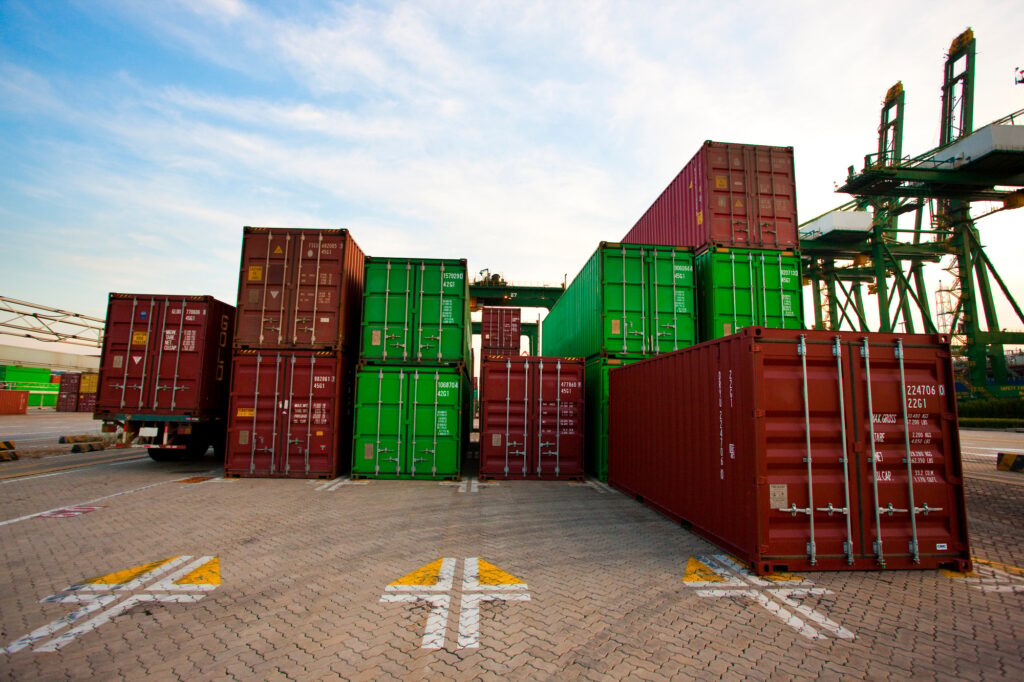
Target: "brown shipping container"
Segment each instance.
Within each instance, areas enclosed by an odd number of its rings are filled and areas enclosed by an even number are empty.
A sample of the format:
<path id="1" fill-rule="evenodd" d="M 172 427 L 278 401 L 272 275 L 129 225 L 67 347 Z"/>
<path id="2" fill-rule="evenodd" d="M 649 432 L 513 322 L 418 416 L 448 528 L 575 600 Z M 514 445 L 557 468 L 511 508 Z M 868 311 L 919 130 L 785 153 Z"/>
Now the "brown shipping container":
<path id="1" fill-rule="evenodd" d="M 480 411 L 480 475 L 485 478 L 581 479 L 583 474 L 584 400 L 584 362 L 580 360 L 551 357 L 517 357 L 513 358 L 483 360 L 481 367 L 481 383 L 483 387 Z"/>
<path id="2" fill-rule="evenodd" d="M 0 390 L 0 414 L 5 415 L 27 414 L 29 391 L 5 390 Z"/>
<path id="3" fill-rule="evenodd" d="M 79 394 L 76 392 L 67 392 L 61 391 L 58 395 L 56 405 L 56 412 L 79 412 Z M 94 394 L 84 394 L 87 395 L 96 395 Z"/>
<path id="4" fill-rule="evenodd" d="M 609 482 L 719 545 L 762 575 L 776 571 L 896 569 L 951 567 L 967 571 L 970 563 L 954 386 L 947 336 L 784 330 L 750 327 L 737 334 L 611 371 Z"/>
<path id="5" fill-rule="evenodd" d="M 95 412 L 95 408 L 97 403 L 97 393 L 85 393 L 83 394 L 79 394 L 77 404 L 77 412 L 88 412 L 90 413 Z"/>
<path id="6" fill-rule="evenodd" d="M 362 310 L 365 256 L 346 229 L 327 230 L 259 227 L 244 227 L 235 344 L 236 348 L 282 348 L 315 350 L 358 349 Z"/>
<path id="7" fill-rule="evenodd" d="M 621 241 L 625 243 L 655 244 L 692 247 L 699 251 L 711 246 L 793 249 L 798 248 L 794 161 L 793 148 L 707 141 Z"/>
<path id="8" fill-rule="evenodd" d="M 351 381 L 349 370 L 342 355 L 333 351 L 241 350 L 234 355 L 225 473 L 234 476 L 320 478 L 333 478 L 349 461 L 351 438 L 351 416 L 348 409 Z"/>
<path id="9" fill-rule="evenodd" d="M 483 358 L 489 355 L 507 355 L 518 356 L 520 352 L 521 338 L 521 310 L 517 308 L 495 307 L 483 307 L 482 312 L 481 335 L 481 353 Z"/>
<path id="10" fill-rule="evenodd" d="M 233 307 L 209 296 L 181 296 L 111 293 L 109 298 L 96 409 L 97 418 L 113 418 L 117 415 L 139 415 L 188 416 L 194 418 L 223 417 L 227 404 L 230 375 L 230 350 L 235 311 Z"/>

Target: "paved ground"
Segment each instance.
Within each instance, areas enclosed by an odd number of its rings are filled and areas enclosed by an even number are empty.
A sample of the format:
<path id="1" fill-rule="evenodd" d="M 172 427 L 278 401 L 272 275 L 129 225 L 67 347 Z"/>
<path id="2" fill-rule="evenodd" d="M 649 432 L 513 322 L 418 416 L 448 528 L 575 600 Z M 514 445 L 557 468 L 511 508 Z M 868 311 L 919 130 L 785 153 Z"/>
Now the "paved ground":
<path id="1" fill-rule="evenodd" d="M 939 572 L 802 573 L 803 582 L 762 582 L 740 573 L 709 544 L 636 502 L 597 483 L 520 482 L 447 484 L 399 481 L 222 480 L 214 462 L 157 463 L 145 458 L 99 463 L 65 460 L 78 468 L 54 469 L 51 458 L 34 461 L 41 475 L 24 477 L 26 462 L 0 464 L 0 491 L 0 671 L 6 679 L 414 679 L 802 679 L 1024 679 L 1024 505 L 1024 475 L 995 473 L 994 449 L 1024 449 L 1021 435 L 964 432 L 969 520 L 979 575 L 954 578 Z M 682 582 L 692 556 L 728 583 Z"/>

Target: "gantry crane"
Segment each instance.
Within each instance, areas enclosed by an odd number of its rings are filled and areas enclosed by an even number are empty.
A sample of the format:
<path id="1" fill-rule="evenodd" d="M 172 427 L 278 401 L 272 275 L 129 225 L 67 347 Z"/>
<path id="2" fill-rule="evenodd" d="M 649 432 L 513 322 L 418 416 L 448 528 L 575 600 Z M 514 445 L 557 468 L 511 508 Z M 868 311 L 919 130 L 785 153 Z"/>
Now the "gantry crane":
<path id="1" fill-rule="evenodd" d="M 1009 303 L 1020 325 L 1024 325 L 1024 314 L 983 248 L 971 209 L 972 202 L 996 202 L 994 212 L 1024 206 L 1024 109 L 975 131 L 973 125 L 976 40 L 970 28 L 951 42 L 944 69 L 939 147 L 912 158 L 903 157 L 904 90 L 901 81 L 888 90 L 883 101 L 877 153 L 867 155 L 859 173 L 851 165 L 846 183 L 837 190 L 855 196 L 853 200 L 800 226 L 805 273 L 812 286 L 816 328 L 870 330 L 876 323 L 879 332 L 906 330 L 950 333 L 962 385 L 976 395 L 1024 396 L 1024 386 L 1013 386 L 1008 380 L 1005 352 L 1006 345 L 1024 344 L 1024 332 L 1002 330 L 993 298 L 998 291 Z M 924 269 L 925 263 L 944 263 L 951 282 L 938 290 L 939 315 L 934 317 Z M 869 318 L 864 301 L 864 287 L 878 298 L 877 322 Z M 913 215 L 913 228 L 900 228 L 900 217 Z"/>

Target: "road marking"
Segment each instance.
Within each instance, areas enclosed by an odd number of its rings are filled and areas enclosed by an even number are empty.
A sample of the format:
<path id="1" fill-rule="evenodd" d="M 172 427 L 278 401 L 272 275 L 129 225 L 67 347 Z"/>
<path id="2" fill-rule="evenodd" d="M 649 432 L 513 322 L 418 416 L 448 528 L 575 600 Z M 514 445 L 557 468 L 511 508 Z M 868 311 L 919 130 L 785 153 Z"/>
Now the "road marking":
<path id="1" fill-rule="evenodd" d="M 580 485 L 592 488 L 601 494 L 606 494 L 615 490 L 610 486 L 596 479 L 588 478 L 583 483 L 570 481 L 570 485 Z"/>
<path id="2" fill-rule="evenodd" d="M 195 603 L 220 585 L 220 566 L 218 556 L 185 556 L 172 557 L 92 578 L 42 599 L 40 603 L 61 603 L 81 605 L 78 609 L 16 640 L 0 651 L 11 654 L 35 645 L 96 611 L 102 611 L 88 620 L 35 647 L 35 652 L 55 652 L 78 637 L 95 629 L 139 604 L 150 602 L 181 603 Z"/>
<path id="3" fill-rule="evenodd" d="M 422 649 L 444 649 L 450 607 L 454 596 L 454 574 L 459 560 L 452 558 L 440 558 L 386 585 L 380 602 L 426 602 L 431 605 L 421 644 Z M 464 561 L 457 639 L 457 649 L 478 648 L 480 644 L 480 603 L 488 601 L 529 601 L 528 584 L 480 557 L 467 557 Z"/>
<path id="4" fill-rule="evenodd" d="M 92 462 L 68 465 L 45 469 L 35 472 L 12 473 L 0 476 L 0 485 L 24 480 L 72 473 L 80 469 L 101 466 L 113 466 L 144 461 L 148 458 L 144 455 L 134 455 L 121 459 L 109 459 L 99 462 Z"/>
<path id="5" fill-rule="evenodd" d="M 707 598 L 750 599 L 808 639 L 828 639 L 826 632 L 837 638 L 851 640 L 855 638 L 854 633 L 823 615 L 796 600 L 802 598 L 832 594 L 832 590 L 811 587 L 811 581 L 789 574 L 783 574 L 782 582 L 790 583 L 795 587 L 780 587 L 779 581 L 755 576 L 730 557 L 722 555 L 692 557 L 687 563 L 687 575 L 683 579 L 687 586 L 695 588 L 697 596 Z M 714 574 L 713 578 L 698 579 L 700 575 L 706 575 L 707 570 Z"/>
<path id="6" fill-rule="evenodd" d="M 106 508 L 105 506 L 99 505 L 78 505 L 39 514 L 41 518 L 70 518 L 79 516 L 97 510 Z"/>
<path id="7" fill-rule="evenodd" d="M 445 481 L 439 482 L 439 486 L 452 486 L 457 487 L 457 493 L 479 493 L 481 487 L 495 487 L 501 485 L 497 482 L 492 481 L 484 482 L 480 481 L 478 477 L 471 479 L 465 479 L 461 481 Z"/>
<path id="8" fill-rule="evenodd" d="M 73 506 L 89 505 L 94 503 L 124 495 L 135 493 L 172 482 L 172 480 L 166 480 L 144 486 L 100 497 Z M 65 506 L 56 508 L 4 521 L 0 521 L 0 527 L 35 518 L 42 516 L 48 513 L 65 509 Z"/>
<path id="9" fill-rule="evenodd" d="M 965 573 L 942 569 L 941 573 L 948 578 L 961 579 L 977 579 L 976 583 L 972 580 L 970 586 L 987 593 L 1024 593 L 1024 568 L 998 562 L 972 557 L 974 568 L 973 572 Z"/>
<path id="10" fill-rule="evenodd" d="M 196 476 L 192 477 L 178 480 L 177 483 L 184 484 L 197 484 L 206 482 L 212 480 L 212 476 Z"/>

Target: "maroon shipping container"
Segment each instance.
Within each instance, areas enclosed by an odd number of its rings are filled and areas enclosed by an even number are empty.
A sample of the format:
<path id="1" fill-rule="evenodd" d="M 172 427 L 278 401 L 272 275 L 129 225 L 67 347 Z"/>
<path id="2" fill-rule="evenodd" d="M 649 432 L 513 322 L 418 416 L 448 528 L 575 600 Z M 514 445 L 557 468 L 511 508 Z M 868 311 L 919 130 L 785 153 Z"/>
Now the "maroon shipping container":
<path id="1" fill-rule="evenodd" d="M 750 327 L 741 333 L 616 369 L 610 375 L 609 482 L 676 520 L 682 521 L 762 574 L 783 570 L 845 570 L 954 567 L 969 570 L 970 561 L 953 378 L 948 340 L 946 336 L 785 330 Z"/>
<path id="2" fill-rule="evenodd" d="M 495 307 L 483 307 L 482 312 L 481 335 L 481 356 L 518 356 L 520 352 L 521 328 L 521 309 L 517 308 Z"/>
<path id="3" fill-rule="evenodd" d="M 79 412 L 79 395 L 77 391 L 73 392 L 64 392 L 63 390 L 57 395 L 56 408 L 56 412 Z M 96 403 L 93 400 L 93 405 Z"/>
<path id="4" fill-rule="evenodd" d="M 81 381 L 81 373 L 66 372 L 58 376 L 60 386 L 56 404 L 56 412 L 75 412 L 79 411 L 79 389 Z"/>
<path id="5" fill-rule="evenodd" d="M 232 476 L 321 478 L 333 478 L 350 459 L 351 417 L 346 408 L 351 385 L 349 370 L 342 355 L 334 351 L 240 350 L 234 356 L 225 474 Z"/>
<path id="6" fill-rule="evenodd" d="M 226 410 L 230 375 L 230 346 L 235 312 L 233 307 L 210 296 L 182 296 L 110 293 L 96 407 L 97 418 L 114 419 L 143 414 L 154 416 L 187 416 L 194 419 L 223 418 Z"/>
<path id="7" fill-rule="evenodd" d="M 621 241 L 625 243 L 652 244 L 695 247 L 698 251 L 710 246 L 792 249 L 799 247 L 793 148 L 707 141 Z"/>
<path id="8" fill-rule="evenodd" d="M 583 388 L 584 362 L 580 360 L 551 357 L 516 357 L 512 358 L 484 360 L 481 364 L 481 384 L 483 388 L 480 406 L 480 476 L 485 478 L 583 479 L 584 392 Z"/>
<path id="9" fill-rule="evenodd" d="M 364 254 L 346 229 L 325 230 L 284 228 L 244 227 L 235 344 L 236 348 L 280 348 L 316 350 L 353 349 L 358 348 L 363 298 Z"/>
<path id="10" fill-rule="evenodd" d="M 95 412 L 97 401 L 97 394 L 93 393 L 84 393 L 77 396 L 77 412 Z"/>
<path id="11" fill-rule="evenodd" d="M 9 390 L 0 390 L 0 414 L 5 415 L 11 415 L 26 414 L 28 405 L 29 391 Z"/>

